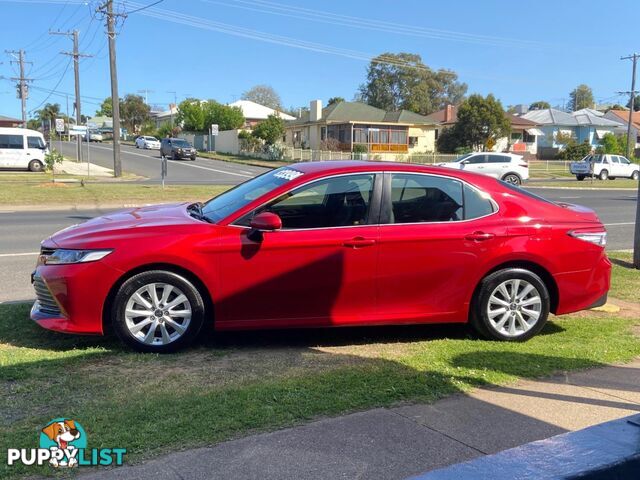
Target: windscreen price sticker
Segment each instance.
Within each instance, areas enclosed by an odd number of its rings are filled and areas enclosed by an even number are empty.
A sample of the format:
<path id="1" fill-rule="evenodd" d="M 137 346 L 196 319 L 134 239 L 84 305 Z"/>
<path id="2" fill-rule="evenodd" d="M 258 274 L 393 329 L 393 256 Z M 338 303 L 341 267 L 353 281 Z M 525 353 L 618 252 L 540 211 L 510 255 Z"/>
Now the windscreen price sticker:
<path id="1" fill-rule="evenodd" d="M 292 169 L 285 169 L 274 173 L 274 177 L 283 179 L 288 180 L 292 180 L 298 177 L 303 175 L 303 173 Z"/>

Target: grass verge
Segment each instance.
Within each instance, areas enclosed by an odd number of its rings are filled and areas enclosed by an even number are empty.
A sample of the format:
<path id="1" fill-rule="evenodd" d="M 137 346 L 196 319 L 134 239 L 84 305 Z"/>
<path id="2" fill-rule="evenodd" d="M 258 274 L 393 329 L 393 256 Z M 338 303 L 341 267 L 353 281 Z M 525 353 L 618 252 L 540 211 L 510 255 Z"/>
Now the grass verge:
<path id="1" fill-rule="evenodd" d="M 46 331 L 28 320 L 29 305 L 0 305 L 0 420 L 3 432 L 0 448 L 0 477 L 54 473 L 51 468 L 6 467 L 6 447 L 29 448 L 36 446 L 39 429 L 53 418 L 63 416 L 76 419 L 87 429 L 91 447 L 127 447 L 127 464 L 175 449 L 211 444 L 251 432 L 296 424 L 316 417 L 412 401 L 429 402 L 479 386 L 508 384 L 524 377 L 538 377 L 558 372 L 628 361 L 640 355 L 640 341 L 631 331 L 639 320 L 623 313 L 586 312 L 572 316 L 553 318 L 540 335 L 523 344 L 482 341 L 469 337 L 465 326 L 420 326 L 234 333 L 208 335 L 196 346 L 177 355 L 146 355 L 129 352 L 111 338 L 69 336 Z M 621 262 L 615 266 L 612 296 L 622 297 L 640 289 L 640 273 Z M 614 259 L 624 261 L 624 255 L 614 254 Z"/>
<path id="2" fill-rule="evenodd" d="M 208 185 L 190 185 L 168 186 L 163 189 L 158 185 L 148 185 L 128 183 L 87 183 L 83 186 L 78 183 L 5 183 L 0 186 L 0 204 L 5 206 L 26 205 L 52 206 L 57 205 L 115 205 L 157 203 L 177 201 L 203 201 L 215 196 L 228 189 L 228 186 Z"/>
<path id="3" fill-rule="evenodd" d="M 625 179 L 605 180 L 607 181 L 585 179 L 584 181 L 558 179 L 556 180 L 550 180 L 530 182 L 525 184 L 526 187 L 549 187 L 564 188 L 599 189 L 618 189 L 622 188 L 627 189 L 638 189 L 638 182 L 630 179 Z"/>
<path id="4" fill-rule="evenodd" d="M 609 252 L 608 255 L 613 264 L 612 283 L 610 293 L 611 296 L 618 299 L 634 302 L 640 302 L 640 270 L 633 269 L 633 254 L 629 252 Z"/>
<path id="5" fill-rule="evenodd" d="M 282 166 L 288 165 L 295 162 L 270 160 L 266 160 L 244 156 L 228 154 L 199 151 L 197 156 L 216 160 L 241 164 L 255 166 L 270 168 L 276 168 Z"/>

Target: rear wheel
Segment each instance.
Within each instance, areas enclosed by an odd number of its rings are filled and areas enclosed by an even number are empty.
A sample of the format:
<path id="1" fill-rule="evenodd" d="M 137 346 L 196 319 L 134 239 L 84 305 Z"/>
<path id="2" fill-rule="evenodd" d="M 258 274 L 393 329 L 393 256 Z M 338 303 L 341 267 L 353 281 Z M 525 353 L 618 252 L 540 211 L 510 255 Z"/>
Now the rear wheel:
<path id="1" fill-rule="evenodd" d="M 598 178 L 601 180 L 607 180 L 609 176 L 609 172 L 606 170 L 602 170 L 599 175 Z"/>
<path id="2" fill-rule="evenodd" d="M 111 313 L 111 319 L 115 332 L 122 341 L 138 351 L 163 353 L 175 351 L 185 347 L 193 341 L 199 332 L 204 322 L 205 309 L 202 296 L 196 287 L 184 277 L 168 271 L 157 270 L 140 273 L 127 280 L 117 292 Z"/>
<path id="3" fill-rule="evenodd" d="M 28 167 L 29 171 L 34 172 L 40 172 L 42 171 L 44 167 L 43 163 L 38 160 L 33 160 L 29 163 Z"/>
<path id="4" fill-rule="evenodd" d="M 508 173 L 501 179 L 504 181 L 511 184 L 516 185 L 521 185 L 522 181 L 519 175 L 518 175 L 514 173 Z"/>
<path id="5" fill-rule="evenodd" d="M 472 302 L 471 321 L 472 326 L 483 336 L 489 339 L 505 341 L 525 341 L 537 334 L 544 326 L 548 317 L 550 306 L 550 299 L 548 291 L 543 281 L 534 273 L 528 270 L 519 268 L 508 268 L 492 273 L 483 279 Z"/>

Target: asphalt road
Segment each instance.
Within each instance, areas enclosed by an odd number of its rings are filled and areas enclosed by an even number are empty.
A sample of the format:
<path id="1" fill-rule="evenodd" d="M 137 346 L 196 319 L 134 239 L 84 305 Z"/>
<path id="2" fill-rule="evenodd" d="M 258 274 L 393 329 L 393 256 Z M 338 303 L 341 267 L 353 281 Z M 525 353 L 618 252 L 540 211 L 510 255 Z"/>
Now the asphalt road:
<path id="1" fill-rule="evenodd" d="M 33 293 L 29 281 L 29 275 L 33 269 L 41 240 L 60 229 L 108 212 L 94 209 L 78 211 L 16 212 L 0 211 L 0 228 L 3 233 L 0 237 L 0 302 L 26 300 L 33 299 Z M 633 226 L 635 211 L 635 193 L 631 191 L 580 190 L 538 188 L 531 190 L 552 200 L 584 205 L 596 210 L 608 229 L 608 249 L 615 250 L 632 248 L 633 236 Z"/>
<path id="2" fill-rule="evenodd" d="M 165 182 L 180 184 L 238 184 L 267 170 L 266 168 L 250 166 L 198 157 L 195 161 L 185 160 L 168 160 L 168 175 Z M 149 150 L 137 149 L 128 145 L 121 145 L 122 170 L 147 178 L 143 183 L 158 183 L 161 179 L 161 164 L 159 150 Z M 83 162 L 89 158 L 91 163 L 113 169 L 113 151 L 112 144 L 90 143 L 87 148 L 86 142 L 83 146 Z M 76 159 L 76 144 L 67 142 L 54 142 L 53 147 L 60 150 L 66 157 Z"/>

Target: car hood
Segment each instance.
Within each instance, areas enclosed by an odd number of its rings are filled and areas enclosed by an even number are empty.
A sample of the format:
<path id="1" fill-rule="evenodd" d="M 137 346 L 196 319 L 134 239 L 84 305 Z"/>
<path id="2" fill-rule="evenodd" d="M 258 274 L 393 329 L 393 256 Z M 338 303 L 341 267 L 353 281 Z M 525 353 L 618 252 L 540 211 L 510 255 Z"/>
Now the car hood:
<path id="1" fill-rule="evenodd" d="M 116 241 L 120 243 L 135 237 L 150 237 L 165 233 L 175 234 L 183 230 L 194 231 L 194 225 L 211 226 L 190 216 L 186 208 L 188 203 L 149 206 L 119 211 L 91 219 L 86 222 L 70 226 L 52 235 L 49 239 L 45 240 L 43 244 L 51 244 L 56 247 L 71 248 L 104 248 Z"/>

